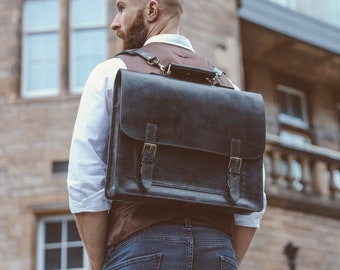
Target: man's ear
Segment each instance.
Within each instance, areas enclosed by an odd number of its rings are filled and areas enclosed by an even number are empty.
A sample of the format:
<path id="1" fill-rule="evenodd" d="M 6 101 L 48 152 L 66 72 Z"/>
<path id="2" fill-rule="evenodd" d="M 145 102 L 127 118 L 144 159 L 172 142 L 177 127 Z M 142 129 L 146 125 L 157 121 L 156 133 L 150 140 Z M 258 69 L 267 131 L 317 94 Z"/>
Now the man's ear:
<path id="1" fill-rule="evenodd" d="M 147 20 L 150 24 L 151 23 L 155 22 L 158 18 L 160 14 L 160 8 L 159 4 L 157 0 L 151 0 L 148 2 L 147 9 Z"/>

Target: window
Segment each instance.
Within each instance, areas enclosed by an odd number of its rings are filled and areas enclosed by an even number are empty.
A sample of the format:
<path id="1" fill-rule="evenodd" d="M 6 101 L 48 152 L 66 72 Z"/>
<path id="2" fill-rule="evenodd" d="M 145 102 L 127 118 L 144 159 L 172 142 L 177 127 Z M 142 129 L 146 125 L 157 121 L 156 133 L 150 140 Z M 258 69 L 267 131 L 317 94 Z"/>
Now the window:
<path id="1" fill-rule="evenodd" d="M 301 91 L 290 88 L 285 86 L 279 85 L 277 89 L 278 89 L 278 99 L 280 107 L 280 111 L 279 118 L 280 122 L 297 128 L 304 129 L 308 129 L 308 121 L 305 94 Z"/>
<path id="2" fill-rule="evenodd" d="M 106 9 L 106 0 L 95 1 L 91 0 L 72 0 L 71 3 L 70 21 L 71 61 L 71 87 L 71 92 L 76 93 L 81 92 L 84 84 L 92 68 L 98 63 L 106 59 L 106 45 L 107 35 L 106 24 L 107 20 Z"/>
<path id="3" fill-rule="evenodd" d="M 49 217 L 41 219 L 38 225 L 37 254 L 37 270 L 44 270 L 71 269 L 84 270 L 89 268 L 88 260 L 77 230 L 75 222 L 72 216 L 60 216 L 58 217 Z"/>
<path id="4" fill-rule="evenodd" d="M 57 96 L 61 94 L 60 85 L 66 85 L 68 93 L 80 93 L 86 81 L 87 77 L 96 64 L 106 59 L 107 55 L 107 0 L 72 0 L 68 1 L 54 0 L 25 0 L 23 4 L 23 17 L 22 38 L 23 42 L 22 51 L 22 79 L 21 94 L 24 98 L 53 96 Z M 65 65 L 70 67 L 64 70 L 60 68 Z M 64 59 L 66 55 L 68 59 Z"/>
<path id="5" fill-rule="evenodd" d="M 22 97 L 50 96 L 56 95 L 58 91 L 59 67 L 59 12 L 58 0 L 26 0 L 23 7 L 24 11 L 23 18 L 23 53 L 22 86 Z"/>

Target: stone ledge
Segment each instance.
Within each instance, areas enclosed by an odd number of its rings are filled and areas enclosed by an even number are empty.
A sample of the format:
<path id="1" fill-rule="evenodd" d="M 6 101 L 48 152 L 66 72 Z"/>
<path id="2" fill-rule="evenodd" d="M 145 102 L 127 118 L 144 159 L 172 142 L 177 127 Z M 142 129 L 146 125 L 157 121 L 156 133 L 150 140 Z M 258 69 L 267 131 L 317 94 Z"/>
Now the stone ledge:
<path id="1" fill-rule="evenodd" d="M 340 200 L 333 200 L 326 198 L 321 197 L 313 194 L 307 194 L 286 190 L 280 190 L 274 191 L 266 191 L 268 205 L 280 207 L 286 209 L 293 210 L 310 214 L 328 217 L 340 220 Z"/>
<path id="2" fill-rule="evenodd" d="M 33 204 L 28 206 L 28 210 L 29 210 L 38 216 L 44 215 L 59 214 L 70 214 L 70 212 L 69 207 L 67 202 L 60 202 L 56 203 L 52 203 L 38 204 Z"/>

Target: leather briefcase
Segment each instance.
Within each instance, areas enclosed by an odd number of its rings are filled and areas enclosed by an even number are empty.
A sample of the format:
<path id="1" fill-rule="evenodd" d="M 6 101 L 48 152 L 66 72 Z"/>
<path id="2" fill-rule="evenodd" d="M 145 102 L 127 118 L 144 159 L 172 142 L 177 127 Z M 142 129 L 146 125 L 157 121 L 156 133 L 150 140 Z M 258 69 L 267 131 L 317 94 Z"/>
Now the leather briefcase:
<path id="1" fill-rule="evenodd" d="M 120 69 L 117 75 L 113 101 L 113 113 L 109 144 L 106 189 L 106 196 L 110 199 L 157 205 L 163 204 L 184 207 L 192 204 L 245 214 L 262 210 L 263 206 L 263 155 L 265 147 L 265 117 L 263 97 L 259 94 L 172 79 L 161 75 L 145 74 Z"/>

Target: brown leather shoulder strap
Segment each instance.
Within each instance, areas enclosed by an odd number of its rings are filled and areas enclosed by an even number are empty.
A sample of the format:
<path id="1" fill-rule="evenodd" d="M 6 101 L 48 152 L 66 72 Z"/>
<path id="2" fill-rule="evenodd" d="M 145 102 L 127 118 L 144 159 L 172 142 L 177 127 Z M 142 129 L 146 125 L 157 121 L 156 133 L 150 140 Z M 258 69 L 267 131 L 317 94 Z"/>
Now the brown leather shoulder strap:
<path id="1" fill-rule="evenodd" d="M 222 86 L 230 88 L 234 88 L 231 82 L 225 74 L 219 70 L 209 61 L 201 57 L 195 53 L 191 51 L 181 47 L 173 45 L 162 43 L 155 42 L 157 43 L 151 43 L 138 50 L 137 51 L 133 50 L 122 52 L 115 56 L 123 60 L 126 65 L 128 70 L 146 73 L 154 73 L 161 74 L 162 72 L 159 66 L 151 64 L 155 59 L 159 60 L 160 66 L 165 66 L 170 63 L 208 70 L 213 71 L 219 73 L 219 81 Z M 146 64 L 149 62 L 150 64 Z"/>

